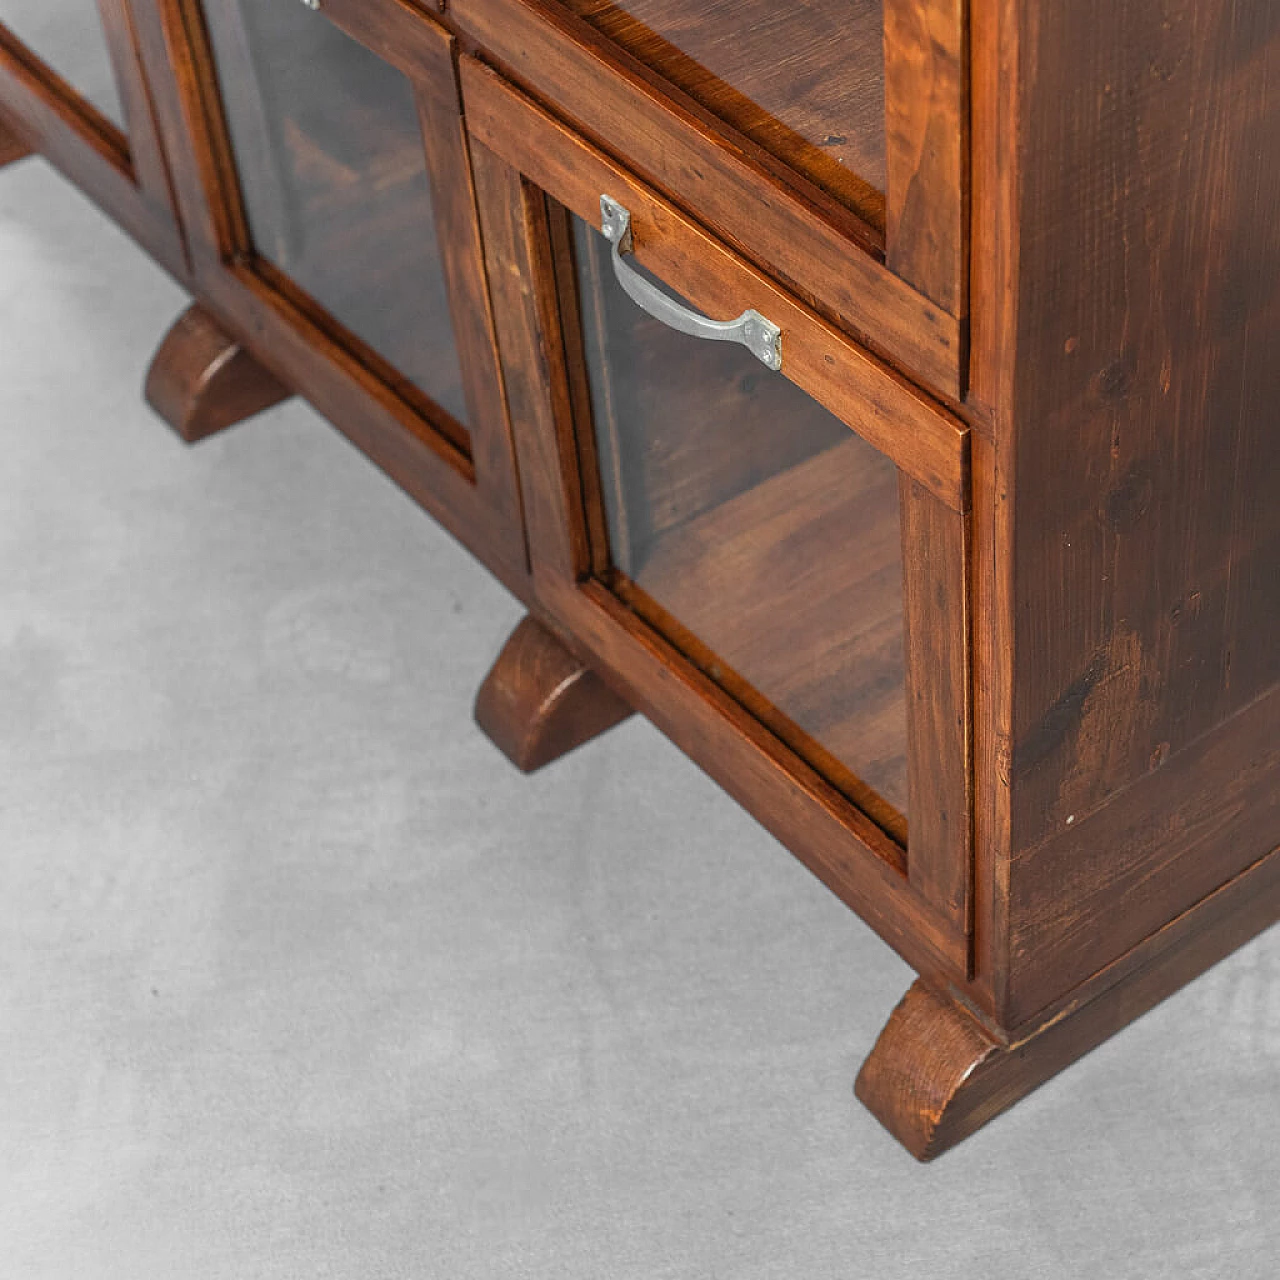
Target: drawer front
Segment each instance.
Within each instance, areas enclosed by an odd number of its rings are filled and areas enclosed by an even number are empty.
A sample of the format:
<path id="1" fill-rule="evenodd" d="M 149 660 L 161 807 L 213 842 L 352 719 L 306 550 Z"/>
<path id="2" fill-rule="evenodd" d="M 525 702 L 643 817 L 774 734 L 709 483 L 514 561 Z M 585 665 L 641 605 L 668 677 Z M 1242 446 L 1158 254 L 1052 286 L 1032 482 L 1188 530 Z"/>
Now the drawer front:
<path id="1" fill-rule="evenodd" d="M 328 0 L 316 10 L 295 0 L 166 0 L 170 36 L 204 78 L 181 104 L 191 159 L 179 185 L 190 220 L 200 289 L 283 375 L 513 585 L 527 570 L 510 441 L 501 389 L 451 37 L 418 8 L 396 0 Z"/>
<path id="2" fill-rule="evenodd" d="M 821 0 L 798 6 L 765 5 L 762 0 L 691 5 L 674 0 L 454 0 L 455 19 L 503 71 L 836 323 L 892 358 L 943 395 L 959 397 L 963 382 L 961 334 L 967 307 L 967 141 L 965 93 L 965 27 L 961 0 Z"/>
<path id="3" fill-rule="evenodd" d="M 538 597 L 650 715 L 836 888 L 895 940 L 926 935 L 953 970 L 966 968 L 969 901 L 968 437 L 964 428 L 844 336 L 806 310 L 633 177 L 478 63 L 464 62 L 463 83 L 522 474 Z"/>

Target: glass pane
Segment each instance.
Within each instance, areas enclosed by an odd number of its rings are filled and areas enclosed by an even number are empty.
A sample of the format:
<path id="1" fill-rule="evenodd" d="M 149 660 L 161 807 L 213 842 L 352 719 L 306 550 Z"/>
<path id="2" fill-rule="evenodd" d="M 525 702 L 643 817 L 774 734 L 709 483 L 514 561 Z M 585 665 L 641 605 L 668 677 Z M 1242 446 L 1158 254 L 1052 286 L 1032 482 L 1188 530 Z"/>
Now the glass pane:
<path id="1" fill-rule="evenodd" d="M 560 0 L 636 58 L 649 65 L 713 113 L 877 223 L 882 223 L 885 182 L 885 113 L 883 35 L 883 0 L 696 0 L 624 0 Z"/>
<path id="2" fill-rule="evenodd" d="M 127 128 L 98 7 L 93 0 L 0 0 L 0 20 L 20 40 L 64 79 L 83 97 L 123 130 Z"/>
<path id="3" fill-rule="evenodd" d="M 575 251 L 582 336 L 611 568 L 602 574 L 610 585 L 704 670 L 892 833 L 904 839 L 907 808 L 906 729 L 901 551 L 897 468 L 783 376 L 769 371 L 742 347 L 680 335 L 643 313 L 615 283 L 605 238 L 575 219 Z"/>
<path id="4" fill-rule="evenodd" d="M 461 371 L 438 244 L 420 123 L 411 86 L 405 77 L 297 0 L 206 0 L 205 9 L 255 252 L 275 266 L 389 365 L 386 376 L 418 388 L 462 424 L 467 420 Z"/>

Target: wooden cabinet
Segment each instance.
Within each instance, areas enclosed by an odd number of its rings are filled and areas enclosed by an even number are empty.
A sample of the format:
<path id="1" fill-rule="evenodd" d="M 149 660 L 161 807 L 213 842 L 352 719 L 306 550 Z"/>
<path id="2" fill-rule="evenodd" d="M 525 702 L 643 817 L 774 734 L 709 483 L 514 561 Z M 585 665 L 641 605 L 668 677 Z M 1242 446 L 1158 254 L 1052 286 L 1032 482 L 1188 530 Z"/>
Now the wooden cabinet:
<path id="1" fill-rule="evenodd" d="M 477 720 L 517 764 L 532 770 L 640 710 L 752 812 L 919 971 L 858 1078 L 857 1095 L 921 1158 L 945 1150 L 1280 915 L 1280 386 L 1270 354 L 1280 336 L 1280 9 L 1268 0 L 1194 0 L 1176 18 L 1140 0 L 1010 5 L 997 0 L 738 0 L 102 0 L 123 112 L 93 93 L 95 76 L 18 43 L 41 43 L 28 0 L 3 0 L 13 21 L 0 46 L 0 156 L 37 145 L 182 274 L 199 300 L 157 357 L 150 398 L 189 440 L 226 426 L 293 390 L 300 391 L 476 553 L 530 608 L 477 697 Z"/>
<path id="2" fill-rule="evenodd" d="M 12 133 L 23 145 L 38 149 L 130 231 L 167 268 L 181 279 L 185 274 L 184 255 L 156 125 L 151 86 L 141 64 L 141 38 L 155 17 L 146 4 L 135 7 L 132 0 L 76 0 L 74 17 L 39 0 L 0 0 L 0 131 Z"/>

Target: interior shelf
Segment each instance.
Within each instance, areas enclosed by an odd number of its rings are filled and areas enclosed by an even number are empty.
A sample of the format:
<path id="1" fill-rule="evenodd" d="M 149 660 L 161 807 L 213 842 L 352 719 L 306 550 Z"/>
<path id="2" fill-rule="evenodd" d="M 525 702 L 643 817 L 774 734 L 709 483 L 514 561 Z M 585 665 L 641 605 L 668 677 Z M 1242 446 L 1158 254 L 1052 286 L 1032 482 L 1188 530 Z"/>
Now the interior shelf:
<path id="1" fill-rule="evenodd" d="M 825 188 L 875 227 L 883 229 L 886 170 L 883 0 L 801 0 L 783 5 L 763 0 L 630 0 L 623 5 L 604 0 L 562 0 L 565 6 L 595 26 L 614 43 L 801 174 Z"/>
<path id="2" fill-rule="evenodd" d="M 897 467 L 789 380 L 768 370 L 738 345 L 700 341 L 667 327 L 636 306 L 615 281 L 605 237 L 572 217 L 572 242 L 558 251 L 576 265 L 563 310 L 571 368 L 584 370 L 586 386 L 574 409 L 589 477 L 587 499 L 595 571 L 630 607 L 904 846 L 907 834 L 907 731 L 900 505 Z"/>
<path id="3" fill-rule="evenodd" d="M 615 588 L 716 680 L 904 843 L 907 810 L 907 734 L 898 484 L 893 466 L 868 468 L 866 446 L 853 436 L 674 528 L 650 552 L 635 581 L 614 582 Z"/>

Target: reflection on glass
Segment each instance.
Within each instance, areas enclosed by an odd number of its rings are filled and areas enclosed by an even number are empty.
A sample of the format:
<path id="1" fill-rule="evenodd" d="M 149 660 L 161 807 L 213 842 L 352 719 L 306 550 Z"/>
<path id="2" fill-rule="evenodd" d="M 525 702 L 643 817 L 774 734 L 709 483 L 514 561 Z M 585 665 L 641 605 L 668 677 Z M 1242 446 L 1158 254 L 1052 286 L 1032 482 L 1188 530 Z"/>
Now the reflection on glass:
<path id="1" fill-rule="evenodd" d="M 118 92 L 105 34 L 95 0 L 64 0 L 56 4 L 46 0 L 0 0 L 0 22 L 65 80 L 82 96 L 122 130 L 128 128 Z"/>
<path id="2" fill-rule="evenodd" d="M 393 382 L 415 386 L 460 423 L 467 421 L 463 384 L 438 243 L 420 125 L 411 86 L 401 74 L 297 0 L 206 0 L 205 9 L 255 252 L 268 260 L 391 367 L 380 371 Z"/>
<path id="3" fill-rule="evenodd" d="M 702 341 L 676 333 L 642 312 L 616 285 L 604 236 L 575 219 L 576 278 L 600 488 L 607 526 L 610 585 L 689 657 L 892 833 L 904 839 L 908 804 L 901 550 L 897 468 L 783 376 L 771 372 L 740 346 Z"/>
<path id="4" fill-rule="evenodd" d="M 640 61 L 650 66 L 713 113 L 877 223 L 882 220 L 885 183 L 885 125 L 883 0 L 716 0 L 624 0 L 560 0 Z"/>

